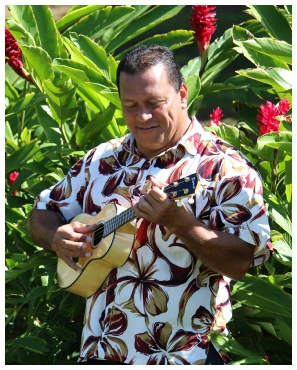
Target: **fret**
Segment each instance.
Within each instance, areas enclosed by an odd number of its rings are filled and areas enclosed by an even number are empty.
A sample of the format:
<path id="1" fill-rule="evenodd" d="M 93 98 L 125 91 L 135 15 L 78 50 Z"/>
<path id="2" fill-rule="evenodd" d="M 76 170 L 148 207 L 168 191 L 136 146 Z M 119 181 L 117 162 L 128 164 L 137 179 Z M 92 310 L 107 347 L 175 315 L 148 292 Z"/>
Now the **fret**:
<path id="1" fill-rule="evenodd" d="M 104 226 L 104 230 L 103 237 L 105 237 L 111 233 L 127 223 L 137 217 L 135 213 L 133 212 L 132 208 L 129 208 L 117 215 L 111 219 L 105 222 Z"/>

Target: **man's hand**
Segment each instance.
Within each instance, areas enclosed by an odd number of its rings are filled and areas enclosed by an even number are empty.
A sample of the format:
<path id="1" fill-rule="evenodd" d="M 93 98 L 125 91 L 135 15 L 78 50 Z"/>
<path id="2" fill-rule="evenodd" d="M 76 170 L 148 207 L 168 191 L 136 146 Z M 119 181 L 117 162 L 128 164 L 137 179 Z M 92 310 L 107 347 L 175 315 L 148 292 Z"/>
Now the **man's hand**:
<path id="1" fill-rule="evenodd" d="M 58 227 L 54 235 L 51 245 L 52 249 L 57 255 L 60 258 L 70 267 L 79 272 L 81 272 L 81 268 L 75 263 L 74 258 L 85 257 L 91 257 L 91 242 L 92 240 L 91 235 L 95 228 L 96 228 L 96 224 L 92 225 L 88 225 L 82 224 L 79 222 L 75 221 L 71 223 L 63 225 Z"/>
<path id="2" fill-rule="evenodd" d="M 176 202 L 169 197 L 162 189 L 169 184 L 159 181 L 151 176 L 150 181 L 152 185 L 146 194 L 140 197 L 138 204 L 137 204 L 132 207 L 135 214 L 139 217 L 147 220 L 153 223 L 157 224 L 162 225 L 168 228 L 175 227 L 176 225 L 180 225 L 180 220 L 187 216 L 194 219 L 193 215 L 189 213 L 185 207 L 178 207 Z"/>
<path id="3" fill-rule="evenodd" d="M 97 224 L 90 225 L 86 225 L 76 221 L 64 225 L 60 217 L 56 212 L 49 210 L 42 210 L 34 209 L 28 223 L 28 228 L 30 236 L 37 244 L 46 249 L 53 251 L 70 267 L 80 272 L 81 271 L 80 267 L 75 264 L 74 258 L 85 257 L 89 257 L 91 252 L 91 234 L 95 229 Z"/>

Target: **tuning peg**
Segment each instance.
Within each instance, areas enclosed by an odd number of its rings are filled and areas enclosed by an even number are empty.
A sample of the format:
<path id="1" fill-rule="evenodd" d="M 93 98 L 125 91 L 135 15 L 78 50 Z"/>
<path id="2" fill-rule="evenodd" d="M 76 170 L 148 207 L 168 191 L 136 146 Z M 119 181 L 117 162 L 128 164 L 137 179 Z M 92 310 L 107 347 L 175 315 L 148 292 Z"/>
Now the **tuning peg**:
<path id="1" fill-rule="evenodd" d="M 178 200 L 176 203 L 178 207 L 182 207 L 183 205 L 183 204 L 182 200 Z"/>

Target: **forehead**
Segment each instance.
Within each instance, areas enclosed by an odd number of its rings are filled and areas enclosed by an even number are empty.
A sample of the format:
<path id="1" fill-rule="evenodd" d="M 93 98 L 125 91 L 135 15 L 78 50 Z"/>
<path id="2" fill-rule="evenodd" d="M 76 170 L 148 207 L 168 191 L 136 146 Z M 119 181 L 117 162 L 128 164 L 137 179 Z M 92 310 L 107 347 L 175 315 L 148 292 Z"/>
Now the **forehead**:
<path id="1" fill-rule="evenodd" d="M 165 90 L 172 89 L 168 79 L 167 74 L 163 65 L 159 64 L 148 68 L 146 70 L 133 74 L 129 74 L 125 72 L 121 72 L 120 77 L 120 91 L 121 97 L 128 94 L 129 95 L 133 93 L 133 95 L 142 94 L 148 94 L 152 93 L 155 94 L 158 92 L 160 93 Z"/>

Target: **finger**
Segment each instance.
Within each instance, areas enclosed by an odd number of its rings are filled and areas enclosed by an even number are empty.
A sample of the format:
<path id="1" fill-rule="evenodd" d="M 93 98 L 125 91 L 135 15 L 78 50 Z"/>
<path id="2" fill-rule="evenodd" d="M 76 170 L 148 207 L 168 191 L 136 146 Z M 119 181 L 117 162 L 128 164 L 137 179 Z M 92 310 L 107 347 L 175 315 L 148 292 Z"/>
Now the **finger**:
<path id="1" fill-rule="evenodd" d="M 79 233 L 84 233 L 84 234 L 93 232 L 96 229 L 97 225 L 98 224 L 94 224 L 88 225 L 78 223 L 80 224 L 73 223 L 73 230 Z"/>
<path id="2" fill-rule="evenodd" d="M 81 267 L 78 266 L 73 259 L 66 256 L 61 256 L 60 258 L 71 268 L 80 273 L 82 272 L 82 271 Z"/>
<path id="3" fill-rule="evenodd" d="M 137 209 L 141 214 L 146 213 L 147 213 L 147 209 L 149 205 L 147 201 L 145 199 L 143 195 L 142 197 L 140 197 L 139 201 L 136 208 L 137 208 Z"/>
<path id="4" fill-rule="evenodd" d="M 139 204 L 138 202 L 137 204 L 136 204 L 131 207 L 133 211 L 139 219 L 140 218 L 146 218 L 148 214 L 143 210 Z"/>
<path id="5" fill-rule="evenodd" d="M 163 181 L 157 180 L 155 177 L 151 176 L 150 175 L 149 181 L 153 184 L 151 185 L 156 186 L 161 189 L 167 186 L 169 184 Z"/>
<path id="6" fill-rule="evenodd" d="M 75 241 L 78 241 L 90 243 L 92 240 L 92 234 L 96 228 L 98 226 L 95 224 L 89 225 L 77 224 L 73 224 L 72 226 L 71 239 Z"/>
<path id="7" fill-rule="evenodd" d="M 77 242 L 72 240 L 66 239 L 62 239 L 60 244 L 63 249 L 67 250 L 68 254 L 72 252 L 76 252 L 76 251 L 81 249 L 83 250 L 87 248 L 88 246 L 89 245 L 85 242 Z M 71 255 L 72 257 L 74 256 L 72 255 Z"/>
<path id="8" fill-rule="evenodd" d="M 166 193 L 165 193 L 159 188 L 155 186 L 153 186 L 149 193 L 146 195 L 146 199 L 149 203 L 153 205 L 157 203 L 164 202 L 168 197 Z"/>

